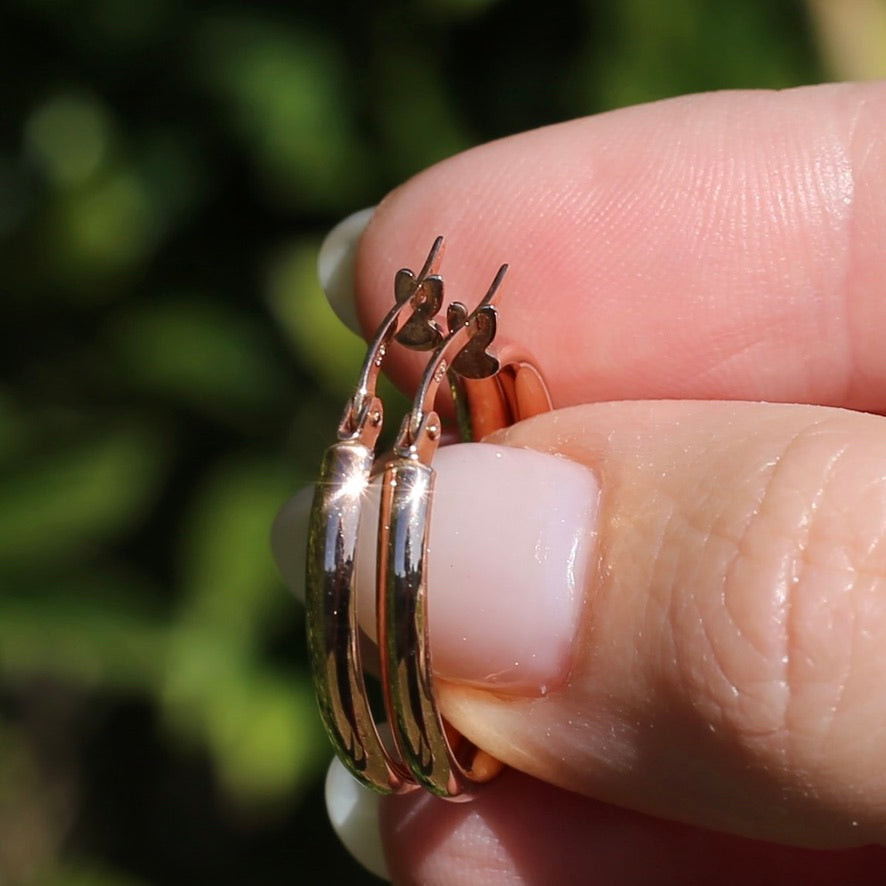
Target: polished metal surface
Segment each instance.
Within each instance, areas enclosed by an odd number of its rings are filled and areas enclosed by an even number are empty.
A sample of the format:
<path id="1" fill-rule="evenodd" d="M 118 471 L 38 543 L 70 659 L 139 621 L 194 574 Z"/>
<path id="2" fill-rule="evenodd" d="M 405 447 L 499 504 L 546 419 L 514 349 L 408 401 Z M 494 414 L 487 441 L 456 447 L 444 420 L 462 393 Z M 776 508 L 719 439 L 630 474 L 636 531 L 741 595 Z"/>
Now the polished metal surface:
<path id="1" fill-rule="evenodd" d="M 354 570 L 360 514 L 373 461 L 373 451 L 362 443 L 347 441 L 332 445 L 324 456 L 310 520 L 307 562 L 306 604 L 308 642 L 321 718 L 337 753 L 351 773 L 367 786 L 382 792 L 397 792 L 410 782 L 402 767 L 390 758 L 377 731 L 364 684 L 354 593 Z"/>
<path id="2" fill-rule="evenodd" d="M 389 719 L 398 748 L 414 778 L 425 788 L 438 795 L 453 799 L 471 789 L 471 783 L 452 756 L 446 740 L 435 697 L 427 616 L 427 576 L 428 538 L 435 473 L 429 466 L 404 458 L 386 466 L 382 489 L 382 513 L 389 522 L 388 543 L 379 547 L 379 618 L 383 620 L 382 680 L 389 698 Z"/>
<path id="3" fill-rule="evenodd" d="M 446 308 L 446 335 L 435 318 L 443 305 L 443 280 L 435 273 L 442 251 L 442 238 L 437 238 L 419 274 L 403 269 L 395 277 L 395 302 L 370 344 L 355 392 L 346 405 L 335 443 L 325 453 L 314 497 L 308 539 L 306 603 L 307 634 L 317 697 L 323 723 L 342 762 L 361 783 L 381 793 L 404 792 L 420 786 L 451 801 L 471 798 L 481 783 L 495 776 L 502 765 L 445 724 L 435 695 L 428 616 L 428 547 L 435 479 L 431 463 L 442 438 L 442 423 L 434 405 L 439 386 L 448 378 L 461 425 L 473 440 L 522 418 L 551 408 L 547 388 L 533 363 L 509 346 L 491 354 L 499 323 L 494 303 L 507 267 L 502 266 L 481 302 L 471 313 L 458 301 Z M 354 579 L 359 525 L 383 419 L 383 405 L 375 390 L 387 349 L 395 342 L 413 349 L 432 351 L 411 408 L 403 420 L 394 448 L 383 469 L 376 569 L 376 609 L 382 688 L 393 739 L 393 748 L 382 741 L 367 695 L 359 639 Z"/>
<path id="4" fill-rule="evenodd" d="M 316 487 L 310 518 L 306 573 L 306 631 L 316 694 L 323 724 L 341 761 L 363 785 L 383 793 L 400 792 L 414 788 L 414 782 L 386 749 L 375 724 L 366 690 L 359 644 L 359 629 L 354 591 L 354 569 L 359 521 L 383 419 L 383 405 L 376 393 L 377 382 L 390 342 L 398 332 L 413 326 L 411 338 L 423 347 L 440 341 L 442 333 L 432 318 L 443 297 L 437 284 L 425 285 L 432 276 L 441 253 L 442 239 L 437 238 L 419 275 L 405 269 L 399 272 L 395 286 L 395 303 L 380 325 L 368 349 L 355 392 L 346 405 L 338 430 L 338 441 L 326 451 Z"/>
<path id="5" fill-rule="evenodd" d="M 471 763 L 475 748 L 461 738 L 460 756 L 447 737 L 447 729 L 437 703 L 430 650 L 427 596 L 428 546 L 435 475 L 431 463 L 441 436 L 441 421 L 433 406 L 436 394 L 448 371 L 460 365 L 474 380 L 490 377 L 499 371 L 499 362 L 487 350 L 496 332 L 497 315 L 492 303 L 507 267 L 502 267 L 481 303 L 470 316 L 458 302 L 446 312 L 451 332 L 432 355 L 420 383 L 411 412 L 405 417 L 394 447 L 394 457 L 386 464 L 382 484 L 377 561 L 377 611 L 383 685 L 390 724 L 398 750 L 414 779 L 429 792 L 450 800 L 470 798 L 480 783 Z"/>

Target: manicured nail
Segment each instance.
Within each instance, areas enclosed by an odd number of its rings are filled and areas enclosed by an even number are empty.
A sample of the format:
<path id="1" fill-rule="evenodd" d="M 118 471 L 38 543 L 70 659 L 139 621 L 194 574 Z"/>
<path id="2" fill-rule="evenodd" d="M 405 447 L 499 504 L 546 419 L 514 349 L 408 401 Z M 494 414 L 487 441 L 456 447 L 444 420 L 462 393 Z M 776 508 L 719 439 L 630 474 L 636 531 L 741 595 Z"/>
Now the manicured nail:
<path id="1" fill-rule="evenodd" d="M 349 216 L 335 226 L 326 237 L 319 251 L 317 267 L 319 280 L 331 306 L 343 324 L 359 335 L 360 329 L 356 314 L 355 295 L 355 261 L 358 242 L 374 211 L 374 206 L 357 212 Z"/>
<path id="2" fill-rule="evenodd" d="M 271 550 L 281 576 L 298 600 L 304 603 L 305 593 L 306 549 L 314 487 L 310 486 L 301 490 L 281 507 L 274 520 L 271 530 Z"/>
<path id="3" fill-rule="evenodd" d="M 543 694 L 569 676 L 572 647 L 584 601 L 589 564 L 594 554 L 599 488 L 595 475 L 583 465 L 544 453 L 475 442 L 442 447 L 433 461 L 437 474 L 432 511 L 428 563 L 428 618 L 434 673 L 453 681 L 524 694 Z M 361 515 L 358 557 L 357 596 L 363 630 L 374 636 L 374 599 L 378 494 L 376 486 Z"/>
<path id="4" fill-rule="evenodd" d="M 330 821 L 340 840 L 351 855 L 368 870 L 380 878 L 387 880 L 389 876 L 383 852 L 379 828 L 378 807 L 380 796 L 361 786 L 336 758 L 330 763 L 325 785 L 326 806 Z"/>

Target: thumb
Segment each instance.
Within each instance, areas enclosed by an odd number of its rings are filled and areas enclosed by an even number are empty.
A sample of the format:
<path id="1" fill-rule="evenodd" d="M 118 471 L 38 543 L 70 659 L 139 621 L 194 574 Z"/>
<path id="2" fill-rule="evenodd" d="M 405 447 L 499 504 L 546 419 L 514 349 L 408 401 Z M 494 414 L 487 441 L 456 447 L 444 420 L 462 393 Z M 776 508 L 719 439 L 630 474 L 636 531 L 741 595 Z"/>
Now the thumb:
<path id="1" fill-rule="evenodd" d="M 886 570 L 886 422 L 877 417 L 821 407 L 660 401 L 587 405 L 551 413 L 516 426 L 489 443 L 441 449 L 430 539 L 429 618 L 432 653 L 445 715 L 468 738 L 507 763 L 556 786 L 657 816 L 769 840 L 820 847 L 886 843 Z M 375 553 L 368 537 L 359 580 L 371 584 Z"/>

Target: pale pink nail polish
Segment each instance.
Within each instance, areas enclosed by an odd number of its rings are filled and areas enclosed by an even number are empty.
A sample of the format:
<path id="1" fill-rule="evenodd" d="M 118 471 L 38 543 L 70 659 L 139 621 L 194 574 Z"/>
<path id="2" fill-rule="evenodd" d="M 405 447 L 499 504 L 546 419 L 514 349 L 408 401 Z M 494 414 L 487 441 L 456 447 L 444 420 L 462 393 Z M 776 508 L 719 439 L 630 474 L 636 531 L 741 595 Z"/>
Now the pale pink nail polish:
<path id="1" fill-rule="evenodd" d="M 566 678 L 571 662 L 571 650 L 584 600 L 588 567 L 594 551 L 600 485 L 590 469 L 566 459 L 529 450 L 475 443 L 443 447 L 433 460 L 437 474 L 430 532 L 428 612 L 434 672 L 442 678 L 510 692 L 542 694 Z M 374 637 L 374 573 L 378 491 L 374 492 L 361 520 L 357 589 L 362 623 Z"/>

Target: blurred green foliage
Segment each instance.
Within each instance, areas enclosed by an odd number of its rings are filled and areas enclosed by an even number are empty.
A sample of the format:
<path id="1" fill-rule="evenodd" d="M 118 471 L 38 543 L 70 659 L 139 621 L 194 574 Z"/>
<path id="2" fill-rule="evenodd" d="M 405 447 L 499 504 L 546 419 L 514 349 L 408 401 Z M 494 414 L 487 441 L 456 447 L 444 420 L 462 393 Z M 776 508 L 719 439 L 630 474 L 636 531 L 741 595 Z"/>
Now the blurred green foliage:
<path id="1" fill-rule="evenodd" d="M 315 279 L 315 256 L 323 234 L 341 215 L 373 203 L 404 177 L 457 150 L 520 129 L 680 92 L 728 87 L 784 87 L 821 78 L 804 11 L 796 2 L 626 0 L 612 5 L 572 0 L 548 7 L 506 0 L 254 3 L 153 0 L 8 0 L 0 14 L 0 284 L 4 337 L 0 398 L 0 882 L 60 884 L 359 882 L 371 880 L 345 858 L 325 825 L 318 786 L 329 752 L 317 722 L 302 645 L 301 614 L 282 587 L 268 554 L 268 529 L 276 509 L 295 488 L 311 479 L 360 360 L 361 344 L 332 318 Z"/>

